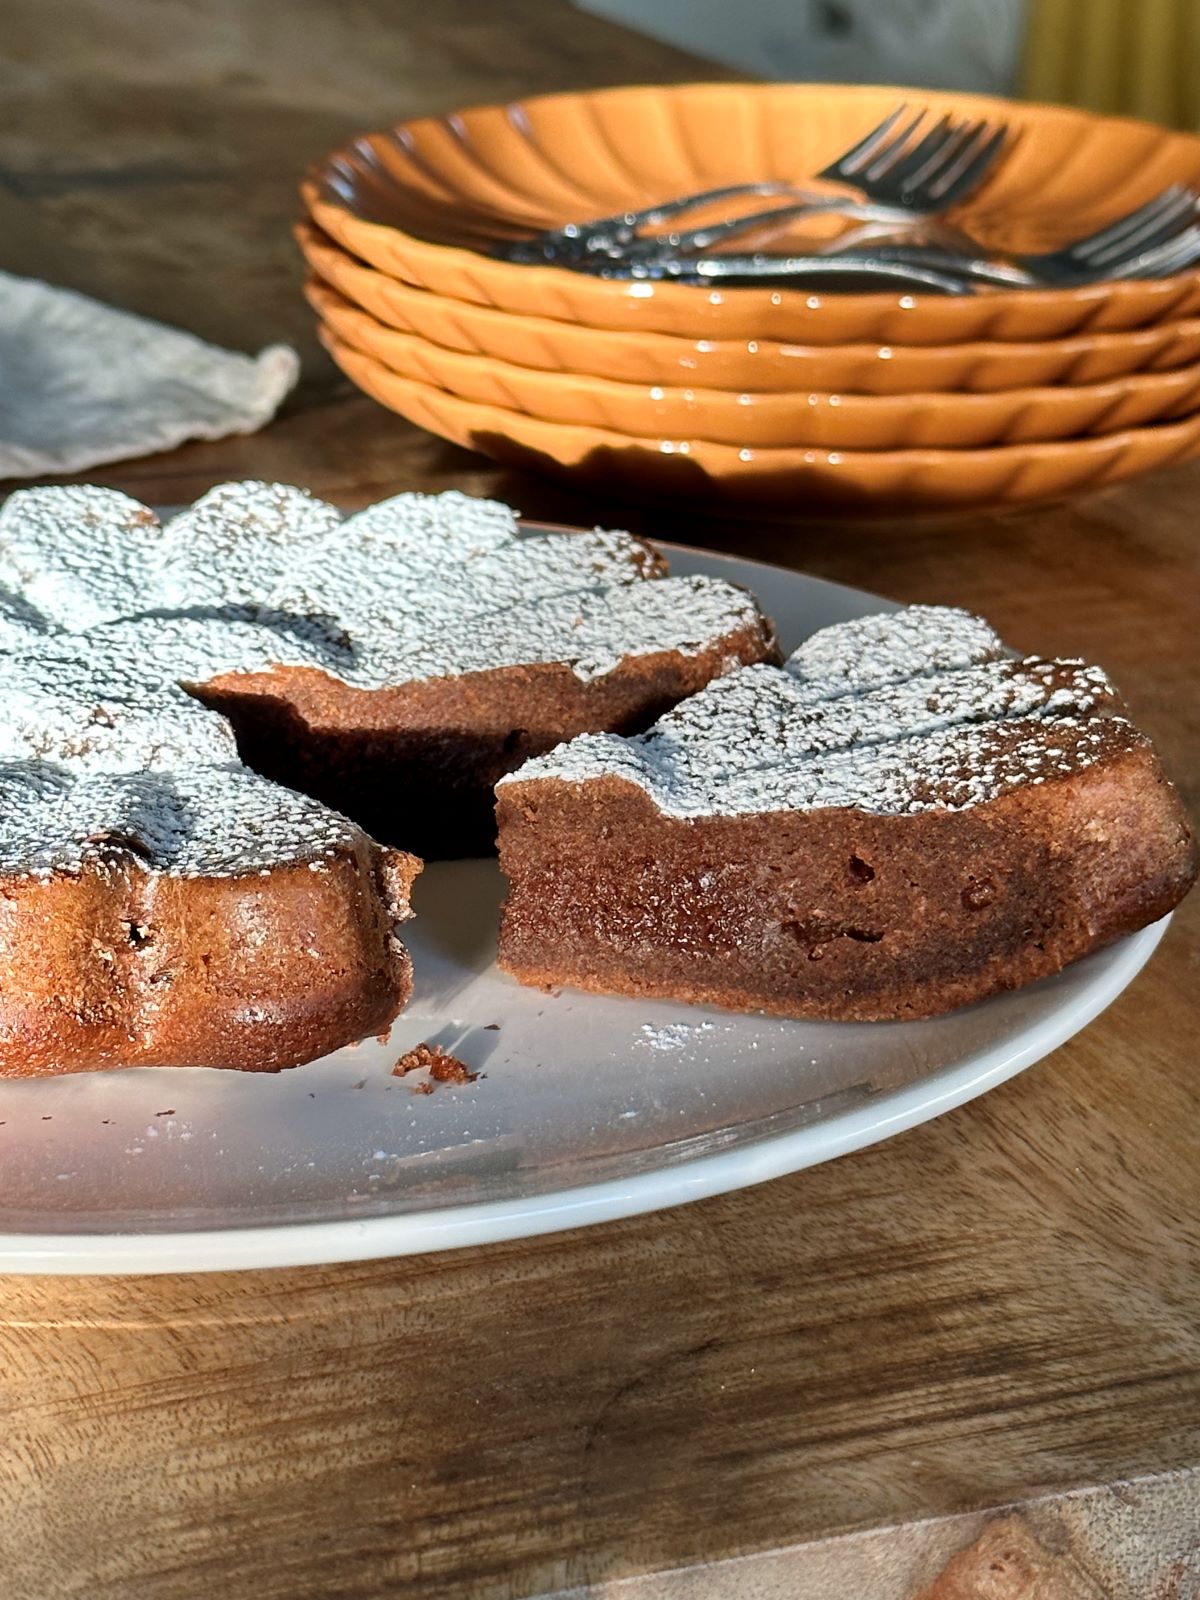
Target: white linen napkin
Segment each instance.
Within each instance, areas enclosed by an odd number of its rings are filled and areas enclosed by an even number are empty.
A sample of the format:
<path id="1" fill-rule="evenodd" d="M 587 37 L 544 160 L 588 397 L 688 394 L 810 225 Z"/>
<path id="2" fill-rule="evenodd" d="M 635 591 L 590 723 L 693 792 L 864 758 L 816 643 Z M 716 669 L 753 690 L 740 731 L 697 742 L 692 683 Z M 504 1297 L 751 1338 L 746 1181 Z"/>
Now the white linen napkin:
<path id="1" fill-rule="evenodd" d="M 268 346 L 256 358 L 217 348 L 188 333 L 103 304 L 76 293 L 0 272 L 0 477 L 29 477 L 77 471 L 101 463 L 169 449 L 189 439 L 214 439 L 257 430 L 270 419 L 299 376 L 299 360 L 294 350 L 282 344 Z"/>

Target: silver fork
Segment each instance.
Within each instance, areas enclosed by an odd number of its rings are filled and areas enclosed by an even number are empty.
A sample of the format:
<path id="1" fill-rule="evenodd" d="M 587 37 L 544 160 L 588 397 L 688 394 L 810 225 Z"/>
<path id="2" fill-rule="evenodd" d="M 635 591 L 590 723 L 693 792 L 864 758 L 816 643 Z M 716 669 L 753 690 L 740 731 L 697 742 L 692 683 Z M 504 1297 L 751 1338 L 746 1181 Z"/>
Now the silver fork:
<path id="1" fill-rule="evenodd" d="M 917 274 L 930 273 L 929 288 L 942 293 L 964 293 L 983 283 L 1010 288 L 1037 288 L 1039 280 L 1017 268 L 956 256 L 945 250 L 897 247 L 875 249 L 869 245 L 862 250 L 835 251 L 813 258 L 760 254 L 749 256 L 720 255 L 656 264 L 640 263 L 624 276 L 664 277 L 691 283 L 776 285 L 819 278 L 834 287 L 839 264 L 845 267 L 848 281 L 853 273 L 884 288 L 888 267 L 909 273 L 911 286 L 922 287 Z M 1141 251 L 1118 267 L 1098 267 L 1090 273 L 1081 272 L 1068 281 L 1076 285 L 1119 277 L 1124 280 L 1167 278 L 1200 264 L 1200 224 L 1187 227 L 1157 247 Z"/>
<path id="2" fill-rule="evenodd" d="M 1001 287 L 1070 286 L 1119 277 L 1168 276 L 1200 261 L 1200 243 L 1196 236 L 1200 195 L 1178 183 L 1096 231 L 1057 250 L 999 260 L 942 214 L 980 186 L 1007 142 L 1008 126 L 944 115 L 930 128 L 924 110 L 904 121 L 908 107 L 903 104 L 817 176 L 857 187 L 865 199 L 811 193 L 782 182 L 731 185 L 544 234 L 503 251 L 512 259 L 552 260 L 601 275 L 734 283 L 832 276 L 810 256 L 704 255 L 715 246 L 758 233 L 764 246 L 770 234 L 803 217 L 834 213 L 864 224 L 832 242 L 816 259 L 842 260 L 848 273 L 883 273 L 902 281 L 901 269 L 911 269 L 915 285 L 947 291 L 950 279 Z M 703 205 L 746 196 L 791 196 L 793 202 L 692 229 L 647 235 L 641 232 Z M 938 277 L 922 284 L 921 273 Z"/>
<path id="3" fill-rule="evenodd" d="M 966 119 L 957 122 L 949 112 L 913 143 L 929 113 L 921 109 L 899 132 L 893 132 L 908 108 L 902 103 L 860 142 L 816 174 L 819 178 L 843 183 L 863 193 L 874 205 L 894 207 L 906 215 L 926 215 L 948 211 L 981 184 L 1008 140 L 1008 124 Z"/>
<path id="4" fill-rule="evenodd" d="M 990 259 L 986 247 L 932 213 L 936 206 L 956 203 L 980 184 L 1003 145 L 1005 130 L 982 123 L 953 124 L 948 117 L 906 151 L 920 116 L 889 138 L 903 108 L 899 108 L 856 147 L 821 172 L 821 177 L 860 183 L 873 202 L 863 212 L 890 204 L 903 218 L 904 235 L 881 234 L 878 214 L 871 215 L 870 224 L 840 237 L 823 254 L 852 259 L 859 245 L 866 245 L 873 262 L 890 261 L 928 270 L 961 274 L 972 281 L 1003 287 L 1067 287 L 1119 277 L 1167 276 L 1193 263 L 1198 255 L 1189 247 L 1190 229 L 1200 216 L 1200 196 L 1186 185 L 1175 184 L 1096 231 L 1055 250 L 1011 257 L 1006 263 Z M 705 228 L 645 240 L 641 248 L 627 252 L 626 259 L 644 264 L 659 256 L 691 257 L 690 272 L 704 279 L 777 276 L 781 263 L 764 256 L 761 268 L 740 258 L 716 257 L 701 264 L 699 257 L 718 243 L 815 212 L 807 205 L 772 209 Z M 914 245 L 904 242 L 918 216 L 930 217 L 927 239 Z M 834 199 L 824 207 L 850 216 L 852 208 Z"/>
<path id="5" fill-rule="evenodd" d="M 982 246 L 962 235 L 965 245 L 947 244 L 893 242 L 893 232 L 881 238 L 877 227 L 860 228 L 838 239 L 816 261 L 843 262 L 848 273 L 870 270 L 877 277 L 888 263 L 918 273 L 936 274 L 943 282 L 927 285 L 948 292 L 944 280 L 949 277 L 1001 287 L 1071 286 L 1115 278 L 1168 277 L 1200 261 L 1200 194 L 1186 186 L 1175 185 L 1102 228 L 1055 251 L 1018 257 L 1011 264 L 988 259 Z M 629 254 L 617 266 L 602 257 L 593 258 L 584 269 L 607 275 L 728 283 L 767 282 L 802 276 L 834 276 L 810 257 L 768 255 L 707 255 L 671 246 Z M 711 230 L 693 230 L 682 242 L 702 241 Z"/>
<path id="6" fill-rule="evenodd" d="M 1200 210 L 1200 197 L 1194 189 L 1176 183 L 1099 230 L 1050 252 L 1010 256 L 1008 264 L 989 259 L 986 248 L 960 233 L 961 244 L 953 253 L 953 269 L 975 281 L 1010 287 L 1069 287 L 1120 277 L 1167 276 L 1196 260 L 1190 241 Z M 952 266 L 944 247 L 905 243 L 904 238 L 881 237 L 877 229 L 860 228 L 834 242 L 831 255 L 866 244 L 875 258 L 946 270 Z"/>
<path id="7" fill-rule="evenodd" d="M 816 176 L 853 185 L 866 195 L 865 203 L 853 197 L 815 193 L 781 181 L 731 185 L 539 234 L 532 239 L 508 242 L 498 248 L 506 259 L 577 264 L 603 258 L 616 262 L 661 256 L 668 250 L 681 255 L 696 255 L 726 240 L 769 228 L 776 232 L 783 224 L 808 215 L 839 214 L 857 221 L 895 224 L 948 209 L 981 184 L 1007 139 L 1007 125 L 969 119 L 957 122 L 947 114 L 913 143 L 929 114 L 922 110 L 896 132 L 908 106 L 901 104 L 863 139 Z M 642 231 L 722 199 L 791 196 L 792 204 L 760 211 L 684 232 L 645 235 Z"/>

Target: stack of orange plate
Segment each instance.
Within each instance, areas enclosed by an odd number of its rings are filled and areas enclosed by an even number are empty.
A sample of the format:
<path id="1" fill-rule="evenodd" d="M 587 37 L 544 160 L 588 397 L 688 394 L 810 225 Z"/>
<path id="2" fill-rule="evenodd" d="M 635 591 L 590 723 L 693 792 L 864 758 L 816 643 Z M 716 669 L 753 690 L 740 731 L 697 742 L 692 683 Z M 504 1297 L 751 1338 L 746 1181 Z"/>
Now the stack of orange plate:
<path id="1" fill-rule="evenodd" d="M 598 278 L 551 265 L 519 265 L 493 253 L 505 240 L 723 185 L 768 179 L 804 182 L 886 117 L 898 101 L 1006 122 L 1014 135 L 996 170 L 953 219 L 996 252 L 1040 251 L 1092 230 L 1176 182 L 1200 184 L 1200 138 L 1076 110 L 890 88 L 774 85 L 699 85 L 558 95 L 415 121 L 359 138 L 315 167 L 303 189 L 308 215 L 297 234 L 312 273 L 307 291 L 331 355 L 361 389 L 430 431 L 505 461 L 593 476 L 618 493 L 718 497 L 732 502 L 894 511 L 1013 504 L 1106 484 L 1200 452 L 1200 272 L 1071 288 L 985 291 L 963 298 L 914 293 L 831 294 L 799 288 L 707 287 Z"/>

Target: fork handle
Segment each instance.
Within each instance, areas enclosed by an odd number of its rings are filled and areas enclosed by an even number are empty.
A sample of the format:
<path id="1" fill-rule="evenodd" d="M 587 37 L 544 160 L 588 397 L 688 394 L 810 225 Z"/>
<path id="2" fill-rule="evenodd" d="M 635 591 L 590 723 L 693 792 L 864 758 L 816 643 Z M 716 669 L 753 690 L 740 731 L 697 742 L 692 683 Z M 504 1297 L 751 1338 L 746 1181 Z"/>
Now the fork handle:
<path id="1" fill-rule="evenodd" d="M 622 259 L 652 258 L 665 254 L 696 255 L 745 234 L 776 232 L 790 223 L 809 217 L 838 214 L 852 220 L 898 225 L 911 221 L 911 214 L 900 209 L 853 201 L 841 196 L 813 194 L 800 191 L 794 204 L 759 211 L 684 232 L 640 236 L 619 247 L 613 254 Z"/>
<path id="2" fill-rule="evenodd" d="M 639 261 L 653 262 L 671 255 L 695 254 L 749 230 L 793 221 L 805 216 L 840 215 L 852 221 L 901 225 L 913 223 L 913 213 L 903 208 L 858 200 L 844 195 L 811 193 L 786 184 L 761 184 L 705 193 L 644 210 L 551 230 L 526 238 L 503 241 L 493 247 L 492 254 L 515 263 L 581 266 L 590 271 L 594 264 Z M 796 196 L 795 203 L 681 233 L 641 235 L 637 229 L 671 220 L 674 216 L 723 196 Z"/>
<path id="3" fill-rule="evenodd" d="M 641 228 L 657 226 L 704 206 L 728 199 L 786 197 L 800 193 L 794 184 L 778 180 L 764 180 L 759 182 L 728 185 L 657 203 L 641 210 L 630 210 L 546 231 L 527 241 L 517 242 L 525 249 L 532 248 L 543 253 L 592 254 L 618 251 L 636 242 Z"/>
<path id="4" fill-rule="evenodd" d="M 879 260 L 918 268 L 950 272 L 976 283 L 1003 288 L 1028 288 L 1038 286 L 1039 280 L 1031 273 L 1020 267 L 952 250 L 918 245 L 890 244 L 872 240 L 870 244 L 871 254 Z M 838 259 L 839 251 L 835 249 L 830 252 L 830 259 Z"/>
<path id="5" fill-rule="evenodd" d="M 796 288 L 810 284 L 836 287 L 836 280 L 848 280 L 857 293 L 872 287 L 883 289 L 899 287 L 952 296 L 964 296 L 973 292 L 971 282 L 944 265 L 938 269 L 866 255 L 765 256 L 753 255 L 741 257 L 670 258 L 634 263 L 605 260 L 569 263 L 573 269 L 604 278 L 637 281 L 671 281 L 699 285 L 778 285 Z"/>

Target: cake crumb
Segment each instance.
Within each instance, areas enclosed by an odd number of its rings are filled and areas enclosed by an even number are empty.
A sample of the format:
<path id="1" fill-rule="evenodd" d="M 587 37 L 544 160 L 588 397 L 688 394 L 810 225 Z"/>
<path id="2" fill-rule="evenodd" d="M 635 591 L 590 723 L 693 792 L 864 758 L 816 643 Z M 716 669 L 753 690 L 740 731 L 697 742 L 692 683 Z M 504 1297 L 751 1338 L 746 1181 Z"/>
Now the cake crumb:
<path id="1" fill-rule="evenodd" d="M 392 1067 L 392 1076 L 403 1077 L 415 1071 L 424 1071 L 429 1075 L 415 1086 L 415 1092 L 425 1094 L 432 1093 L 437 1083 L 467 1084 L 476 1081 L 481 1075 L 438 1045 L 422 1042 L 401 1056 Z"/>

